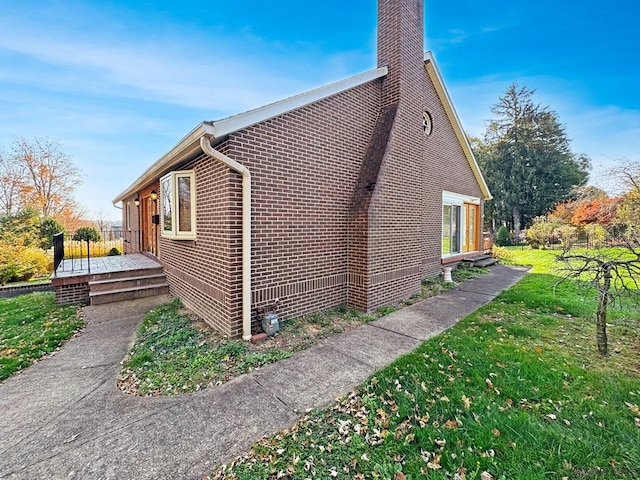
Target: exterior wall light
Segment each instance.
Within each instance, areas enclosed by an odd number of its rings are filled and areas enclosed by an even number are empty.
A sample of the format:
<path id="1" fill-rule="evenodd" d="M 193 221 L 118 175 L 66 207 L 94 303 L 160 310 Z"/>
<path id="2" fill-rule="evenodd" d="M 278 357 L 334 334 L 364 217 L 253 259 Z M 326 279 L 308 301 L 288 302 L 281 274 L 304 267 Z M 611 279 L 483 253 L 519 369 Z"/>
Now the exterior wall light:
<path id="1" fill-rule="evenodd" d="M 156 202 L 158 198 L 158 192 L 157 194 L 156 190 L 152 190 L 150 194 L 152 201 Z"/>
<path id="2" fill-rule="evenodd" d="M 136 207 L 139 207 L 140 203 L 140 201 L 139 197 L 137 197 L 134 199 L 134 203 Z"/>

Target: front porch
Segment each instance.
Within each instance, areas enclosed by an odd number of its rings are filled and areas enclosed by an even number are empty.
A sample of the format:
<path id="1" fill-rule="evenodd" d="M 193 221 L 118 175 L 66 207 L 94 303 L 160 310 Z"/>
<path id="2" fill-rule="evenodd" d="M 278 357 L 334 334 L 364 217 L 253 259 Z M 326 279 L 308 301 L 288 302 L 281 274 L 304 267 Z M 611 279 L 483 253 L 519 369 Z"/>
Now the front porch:
<path id="1" fill-rule="evenodd" d="M 62 261 L 50 279 L 55 291 L 56 301 L 59 304 L 81 303 L 86 304 L 99 304 L 169 293 L 169 287 L 162 266 L 157 260 L 140 253 L 135 254 L 77 259 L 66 259 Z"/>

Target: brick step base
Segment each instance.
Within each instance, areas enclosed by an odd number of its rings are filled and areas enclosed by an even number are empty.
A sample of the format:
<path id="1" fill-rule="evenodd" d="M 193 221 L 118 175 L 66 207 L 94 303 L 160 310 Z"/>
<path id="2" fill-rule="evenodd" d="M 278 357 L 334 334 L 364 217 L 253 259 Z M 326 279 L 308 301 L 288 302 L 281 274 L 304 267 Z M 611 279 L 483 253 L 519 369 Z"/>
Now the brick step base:
<path id="1" fill-rule="evenodd" d="M 122 301 L 153 296 L 169 293 L 169 287 L 168 283 L 158 283 L 160 284 L 147 285 L 136 287 L 116 289 L 112 290 L 95 292 L 89 292 L 89 296 L 91 305 L 97 305 Z"/>
<path id="2" fill-rule="evenodd" d="M 116 290 L 121 290 L 139 287 L 150 286 L 166 283 L 166 277 L 164 273 L 156 273 L 142 276 L 133 276 L 118 278 L 94 280 L 89 281 L 89 288 L 92 293 L 105 292 Z"/>

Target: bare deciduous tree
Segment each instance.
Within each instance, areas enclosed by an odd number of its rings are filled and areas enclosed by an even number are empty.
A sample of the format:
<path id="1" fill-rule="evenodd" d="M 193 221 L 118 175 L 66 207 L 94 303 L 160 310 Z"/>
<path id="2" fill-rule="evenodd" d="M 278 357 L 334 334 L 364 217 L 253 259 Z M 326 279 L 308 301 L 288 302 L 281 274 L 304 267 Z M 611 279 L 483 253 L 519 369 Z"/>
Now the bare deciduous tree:
<path id="1" fill-rule="evenodd" d="M 15 161 L 8 155 L 0 152 L 0 214 L 7 215 L 14 213 L 20 206 L 20 196 L 25 180 L 23 171 Z"/>
<path id="2" fill-rule="evenodd" d="M 73 195 L 76 186 L 81 183 L 81 176 L 80 171 L 66 154 L 61 151 L 59 144 L 51 140 L 35 138 L 30 140 L 23 138 L 18 138 L 13 142 L 9 159 L 22 173 L 21 183 L 19 187 L 19 196 L 21 207 L 33 207 L 37 209 L 45 216 L 54 217 L 75 206 Z"/>
<path id="3" fill-rule="evenodd" d="M 607 314 L 609 306 L 624 298 L 631 298 L 635 300 L 634 304 L 639 305 L 640 295 L 640 239 L 629 234 L 622 240 L 623 244 L 619 247 L 577 252 L 572 253 L 568 248 L 557 259 L 564 262 L 563 273 L 563 279 L 575 279 L 588 281 L 595 286 L 598 298 L 598 304 L 596 312 L 596 339 L 599 352 L 604 355 L 608 353 L 607 324 Z"/>
<path id="4" fill-rule="evenodd" d="M 621 189 L 626 192 L 635 192 L 640 193 L 640 161 L 624 160 L 620 161 L 613 167 L 608 170 L 608 176 L 616 180 Z"/>

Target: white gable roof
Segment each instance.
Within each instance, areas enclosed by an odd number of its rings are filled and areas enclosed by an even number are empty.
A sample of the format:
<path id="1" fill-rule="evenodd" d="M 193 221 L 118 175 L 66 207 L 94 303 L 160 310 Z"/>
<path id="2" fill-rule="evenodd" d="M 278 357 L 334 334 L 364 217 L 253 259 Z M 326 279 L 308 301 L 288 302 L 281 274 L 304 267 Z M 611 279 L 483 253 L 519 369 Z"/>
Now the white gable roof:
<path id="1" fill-rule="evenodd" d="M 232 133 L 310 104 L 331 96 L 348 90 L 387 75 L 388 71 L 387 67 L 381 67 L 302 93 L 249 111 L 211 122 L 206 122 L 213 128 L 210 132 L 216 138 L 222 138 Z"/>
<path id="2" fill-rule="evenodd" d="M 200 139 L 205 133 L 219 140 L 232 133 L 356 87 L 385 76 L 388 72 L 387 67 L 380 67 L 333 83 L 242 113 L 214 121 L 206 121 L 199 124 L 175 146 L 153 164 L 132 184 L 112 201 L 115 204 L 133 195 L 176 165 L 186 159 L 201 152 Z M 483 194 L 484 199 L 489 201 L 492 197 L 468 142 L 467 138 L 431 52 L 425 52 L 424 57 L 425 68 L 433 83 L 464 153 Z"/>

